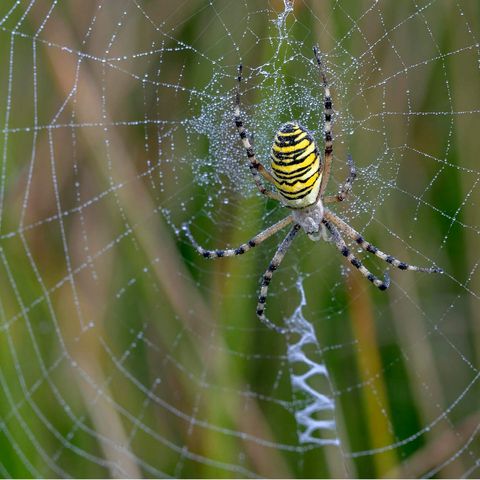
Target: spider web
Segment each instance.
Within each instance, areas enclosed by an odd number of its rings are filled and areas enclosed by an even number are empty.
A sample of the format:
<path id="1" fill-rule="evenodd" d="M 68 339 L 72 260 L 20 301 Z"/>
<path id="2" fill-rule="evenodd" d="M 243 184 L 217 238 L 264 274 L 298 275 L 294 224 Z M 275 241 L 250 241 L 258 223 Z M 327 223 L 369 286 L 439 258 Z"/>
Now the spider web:
<path id="1" fill-rule="evenodd" d="M 344 476 L 475 477 L 480 473 L 479 359 L 480 351 L 479 203 L 478 132 L 480 125 L 480 6 L 467 0 L 385 1 L 170 1 L 108 0 L 68 1 L 10 0 L 0 4 L 0 453 L 1 477 L 142 477 L 340 477 Z M 259 280 L 283 235 L 279 234 L 243 257 L 207 261 L 196 254 L 179 227 L 185 221 L 204 248 L 236 246 L 289 213 L 257 194 L 232 120 L 236 70 L 243 63 L 242 115 L 260 160 L 266 161 L 273 136 L 281 123 L 296 118 L 322 143 L 322 91 L 312 50 L 318 43 L 331 87 L 334 106 L 334 164 L 328 192 L 335 193 L 347 174 L 346 157 L 351 152 L 359 173 L 349 201 L 332 209 L 381 249 L 412 264 L 443 267 L 445 275 L 391 271 L 392 285 L 386 294 L 378 291 L 346 265 L 331 243 L 313 243 L 300 234 L 272 282 L 267 302 L 267 316 L 290 329 L 285 337 L 265 328 L 255 316 Z M 357 252 L 372 271 L 381 276 L 388 265 Z"/>

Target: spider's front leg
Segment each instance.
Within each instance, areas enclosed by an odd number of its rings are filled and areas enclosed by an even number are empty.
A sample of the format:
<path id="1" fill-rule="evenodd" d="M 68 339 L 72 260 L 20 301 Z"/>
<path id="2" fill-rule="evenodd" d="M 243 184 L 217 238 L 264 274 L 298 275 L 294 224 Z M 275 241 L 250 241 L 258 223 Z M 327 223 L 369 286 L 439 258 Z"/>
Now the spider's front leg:
<path id="1" fill-rule="evenodd" d="M 317 63 L 321 81 L 323 86 L 324 92 L 324 163 L 320 188 L 319 193 L 319 198 L 323 198 L 325 190 L 329 181 L 332 161 L 333 157 L 333 147 L 332 124 L 333 108 L 330 90 L 325 71 L 318 48 L 314 46 L 313 50 Z"/>
<path id="2" fill-rule="evenodd" d="M 323 200 L 324 203 L 332 203 L 344 201 L 350 193 L 352 189 L 353 183 L 357 176 L 356 169 L 352 156 L 349 153 L 347 157 L 347 161 L 349 168 L 349 174 L 346 180 L 342 185 L 337 195 L 325 197 Z"/>
<path id="3" fill-rule="evenodd" d="M 256 185 L 261 194 L 280 202 L 282 201 L 281 196 L 276 192 L 271 191 L 266 188 L 263 183 L 261 177 L 268 182 L 273 185 L 274 181 L 273 177 L 257 159 L 254 150 L 240 116 L 240 86 L 242 78 L 242 65 L 239 64 L 237 82 L 238 80 L 235 102 L 234 121 L 243 145 L 246 151 L 249 162 L 249 167 Z"/>
<path id="4" fill-rule="evenodd" d="M 321 186 L 319 192 L 319 198 L 323 198 L 323 203 L 330 203 L 342 201 L 346 199 L 352 188 L 352 184 L 356 177 L 356 169 L 351 155 L 348 155 L 347 160 L 350 170 L 349 175 L 336 196 L 323 197 L 329 181 L 333 155 L 332 117 L 334 112 L 333 110 L 331 94 L 327 78 L 318 48 L 314 47 L 313 51 L 316 59 L 324 91 L 324 141 L 325 145 L 324 154 L 324 164 L 322 174 Z"/>

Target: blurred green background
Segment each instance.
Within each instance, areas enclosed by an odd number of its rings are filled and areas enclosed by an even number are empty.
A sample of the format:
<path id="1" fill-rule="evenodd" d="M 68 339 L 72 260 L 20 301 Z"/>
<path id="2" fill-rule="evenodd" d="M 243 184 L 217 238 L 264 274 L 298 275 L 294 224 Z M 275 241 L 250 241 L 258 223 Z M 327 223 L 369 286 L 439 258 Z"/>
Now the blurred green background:
<path id="1" fill-rule="evenodd" d="M 480 7 L 479 2 L 297 1 L 282 28 L 278 23 L 285 5 L 280 1 L 52 1 L 8 2 L 0 4 L 0 359 L 0 475 L 4 477 L 250 477 L 474 477 L 480 474 L 479 354 L 480 346 L 479 202 L 478 133 L 480 129 Z M 315 329 L 318 345 L 310 351 L 313 361 L 326 363 L 331 381 L 325 394 L 334 396 L 340 448 L 300 444 L 294 415 L 298 408 L 286 353 L 293 340 L 265 329 L 254 316 L 259 281 L 282 234 L 241 258 L 205 261 L 176 229 L 185 221 L 202 244 L 213 249 L 244 242 L 287 212 L 255 193 L 232 120 L 235 67 L 242 60 L 246 77 L 243 93 L 244 117 L 260 157 L 265 159 L 277 126 L 295 115 L 320 136 L 321 92 L 310 49 L 315 43 L 321 46 L 331 84 L 336 115 L 334 172 L 329 191 L 334 194 L 346 174 L 345 157 L 351 151 L 360 172 L 351 202 L 334 210 L 380 248 L 412 264 L 442 266 L 445 276 L 391 271 L 392 286 L 385 294 L 377 291 L 355 271 L 350 271 L 333 246 L 299 237 L 272 283 L 267 312 L 271 320 L 281 324 L 300 304 L 297 280 L 301 278 L 307 301 L 302 313 Z M 379 276 L 386 266 L 370 258 L 367 265 Z"/>

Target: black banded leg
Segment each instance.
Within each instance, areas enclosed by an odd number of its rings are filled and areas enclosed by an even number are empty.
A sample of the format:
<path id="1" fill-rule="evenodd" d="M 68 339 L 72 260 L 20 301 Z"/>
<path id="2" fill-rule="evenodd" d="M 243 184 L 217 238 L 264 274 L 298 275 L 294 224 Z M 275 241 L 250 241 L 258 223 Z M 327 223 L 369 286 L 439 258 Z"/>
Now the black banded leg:
<path id="1" fill-rule="evenodd" d="M 191 233 L 187 225 L 185 223 L 182 227 L 186 235 L 199 254 L 206 258 L 214 258 L 234 256 L 244 254 L 252 248 L 258 245 L 292 222 L 293 218 L 289 215 L 283 219 L 255 236 L 247 242 L 234 249 L 210 250 L 205 249 L 198 244 Z"/>
<path id="2" fill-rule="evenodd" d="M 335 226 L 324 218 L 322 222 L 331 234 L 337 248 L 348 261 L 356 268 L 360 271 L 360 273 L 378 288 L 383 291 L 389 287 L 390 281 L 387 273 L 385 273 L 383 282 L 374 275 L 352 254 Z"/>
<path id="3" fill-rule="evenodd" d="M 419 271 L 429 273 L 443 273 L 443 269 L 436 267 L 420 267 L 408 264 L 395 258 L 395 257 L 385 253 L 367 241 L 355 230 L 345 222 L 331 212 L 326 210 L 324 215 L 327 220 L 335 225 L 346 235 L 353 240 L 362 248 L 366 251 L 375 255 L 384 261 L 401 270 Z"/>
<path id="4" fill-rule="evenodd" d="M 324 93 L 324 164 L 320 189 L 319 192 L 319 198 L 323 197 L 326 188 L 329 180 L 333 155 L 332 119 L 333 111 L 330 89 L 327 80 L 325 72 L 317 46 L 313 50 L 319 69 L 320 77 L 323 85 Z"/>
<path id="5" fill-rule="evenodd" d="M 269 285 L 271 281 L 274 271 L 278 268 L 293 240 L 300 229 L 299 225 L 295 224 L 278 248 L 274 256 L 262 278 L 261 288 L 258 300 L 257 309 L 256 313 L 261 322 L 265 324 L 269 328 L 274 330 L 279 333 L 283 334 L 286 333 L 287 329 L 278 326 L 271 322 L 264 314 Z"/>
<path id="6" fill-rule="evenodd" d="M 261 194 L 278 201 L 281 201 L 281 197 L 278 193 L 267 190 L 262 181 L 261 177 L 273 185 L 274 181 L 272 176 L 256 158 L 253 147 L 250 142 L 247 133 L 240 116 L 240 85 L 242 78 L 242 65 L 239 65 L 237 78 L 238 82 L 235 102 L 234 121 L 243 145 L 246 151 L 249 162 L 249 167 L 257 187 Z"/>
<path id="7" fill-rule="evenodd" d="M 331 203 L 344 201 L 350 193 L 352 189 L 353 183 L 357 176 L 356 169 L 352 157 L 349 153 L 347 157 L 347 161 L 349 168 L 349 174 L 346 180 L 342 185 L 337 195 L 325 197 L 323 201 L 325 203 Z"/>

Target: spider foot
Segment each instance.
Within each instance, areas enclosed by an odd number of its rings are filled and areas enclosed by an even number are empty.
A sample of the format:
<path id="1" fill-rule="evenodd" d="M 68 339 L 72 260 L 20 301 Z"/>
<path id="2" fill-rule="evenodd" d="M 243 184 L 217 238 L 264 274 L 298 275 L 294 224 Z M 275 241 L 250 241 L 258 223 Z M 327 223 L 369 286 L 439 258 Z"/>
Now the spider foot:
<path id="1" fill-rule="evenodd" d="M 379 286 L 379 289 L 383 291 L 389 288 L 391 280 L 390 281 L 390 276 L 387 270 L 386 272 L 385 270 L 383 284 Z"/>
<path id="2" fill-rule="evenodd" d="M 190 230 L 189 224 L 185 222 L 186 223 L 182 223 L 181 228 L 181 230 L 187 237 L 192 243 L 196 244 L 196 242 L 194 240 Z"/>
<path id="3" fill-rule="evenodd" d="M 264 313 L 264 309 L 260 306 L 258 306 L 256 311 L 258 319 L 268 328 L 278 333 L 283 335 L 283 334 L 287 333 L 288 329 L 284 328 L 278 326 L 272 322 L 266 317 Z"/>
<path id="4" fill-rule="evenodd" d="M 189 224 L 185 222 L 181 225 L 180 229 L 189 239 L 189 240 L 194 242 L 192 243 L 196 243 L 194 240 L 190 230 Z"/>

